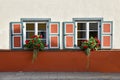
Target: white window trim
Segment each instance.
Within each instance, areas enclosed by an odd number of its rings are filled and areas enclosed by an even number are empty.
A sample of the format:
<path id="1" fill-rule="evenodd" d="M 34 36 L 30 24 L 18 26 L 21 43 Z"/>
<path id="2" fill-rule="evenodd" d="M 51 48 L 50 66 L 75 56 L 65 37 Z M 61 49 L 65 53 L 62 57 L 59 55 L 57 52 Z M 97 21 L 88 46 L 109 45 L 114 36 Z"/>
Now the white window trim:
<path id="1" fill-rule="evenodd" d="M 20 23 L 13 23 L 12 26 L 12 34 L 22 34 L 22 27 Z M 20 26 L 20 33 L 14 33 L 14 26 L 15 24 L 19 24 Z"/>
<path id="2" fill-rule="evenodd" d="M 33 34 L 38 35 L 38 23 L 46 23 L 46 45 L 48 45 L 48 34 L 47 36 L 48 33 L 47 22 L 23 22 L 23 27 L 24 25 L 23 32 L 23 42 L 24 40 L 23 44 L 25 44 L 26 38 L 26 24 L 29 23 L 34 23 L 35 25 L 35 33 Z M 44 48 L 47 49 L 47 47 Z"/>
<path id="3" fill-rule="evenodd" d="M 56 35 L 51 35 L 50 38 L 50 46 L 51 50 L 53 48 L 59 48 L 59 41 L 59 37 Z M 56 47 L 52 47 L 51 44 L 51 37 L 57 37 L 57 39 L 58 45 L 57 43 L 58 46 Z"/>
<path id="4" fill-rule="evenodd" d="M 22 48 L 22 36 L 20 35 L 18 36 L 12 36 L 13 44 L 12 42 L 13 48 L 17 49 Z M 14 47 L 14 37 L 20 37 L 20 47 Z"/>
<path id="5" fill-rule="evenodd" d="M 87 24 L 86 28 L 87 26 L 86 30 L 87 29 L 86 37 L 88 41 L 89 39 L 89 22 L 85 23 Z"/>
<path id="6" fill-rule="evenodd" d="M 34 26 L 35 30 L 34 28 L 35 32 L 35 33 L 33 34 L 38 35 L 38 24 L 39 23 L 35 22 L 35 28 Z"/>
<path id="7" fill-rule="evenodd" d="M 75 36 L 75 39 L 76 41 L 75 41 L 76 43 L 75 44 L 78 45 L 78 43 L 77 40 L 79 39 L 77 38 L 77 28 L 79 27 L 77 26 L 78 23 L 86 23 L 86 38 L 84 39 L 83 40 L 87 39 L 86 40 L 89 40 L 89 32 L 91 32 L 89 31 L 89 23 L 98 23 L 98 31 L 97 32 L 98 32 L 98 39 L 100 39 L 100 28 L 99 28 L 100 22 L 99 21 L 78 21 L 78 22 L 75 22 L 76 29 L 75 30 L 76 30 L 76 32 L 75 32 L 76 36 Z M 81 40 L 82 40 L 82 39 Z"/>

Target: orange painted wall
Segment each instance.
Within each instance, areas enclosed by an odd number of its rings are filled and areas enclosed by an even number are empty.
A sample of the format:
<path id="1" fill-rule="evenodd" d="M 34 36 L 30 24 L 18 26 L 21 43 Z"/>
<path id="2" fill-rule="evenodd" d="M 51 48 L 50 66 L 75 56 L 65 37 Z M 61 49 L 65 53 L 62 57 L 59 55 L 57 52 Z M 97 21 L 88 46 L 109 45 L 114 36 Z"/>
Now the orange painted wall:
<path id="1" fill-rule="evenodd" d="M 58 50 L 54 51 L 50 50 L 51 51 L 45 51 L 39 52 L 39 53 L 38 57 L 34 63 L 33 65 L 32 60 L 32 51 L 24 51 L 20 50 L 22 51 L 0 51 L 0 70 L 1 72 L 12 71 L 31 71 L 52 72 L 86 72 L 86 62 L 87 58 L 85 54 L 81 51 L 77 50 L 61 50 L 63 51 Z M 92 52 L 91 56 L 90 57 L 90 66 L 88 71 L 93 72 L 120 72 L 120 51 L 99 51 L 97 52 Z"/>

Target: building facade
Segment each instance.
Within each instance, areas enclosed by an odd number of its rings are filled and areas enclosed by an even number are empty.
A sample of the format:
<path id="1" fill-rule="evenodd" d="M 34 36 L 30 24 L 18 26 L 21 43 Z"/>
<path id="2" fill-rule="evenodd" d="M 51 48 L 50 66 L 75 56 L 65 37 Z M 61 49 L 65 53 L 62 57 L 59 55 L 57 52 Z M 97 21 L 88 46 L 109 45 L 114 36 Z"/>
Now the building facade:
<path id="1" fill-rule="evenodd" d="M 32 35 L 43 35 L 43 39 L 42 40 L 48 45 L 47 49 L 78 49 L 81 40 L 89 40 L 90 36 L 97 37 L 101 42 L 101 49 L 120 49 L 120 45 L 118 44 L 120 39 L 119 34 L 120 34 L 119 29 L 120 24 L 119 23 L 119 17 L 120 10 L 118 6 L 120 4 L 120 0 L 115 1 L 111 0 L 91 0 L 93 1 L 87 0 L 50 0 L 52 1 L 44 0 L 45 1 L 39 0 L 30 1 L 18 0 L 13 0 L 9 1 L 5 0 L 0 0 L 0 6 L 1 14 L 0 16 L 2 20 L 1 21 L 1 28 L 0 33 L 1 37 L 0 38 L 1 42 L 0 49 L 23 49 L 23 45 L 25 44 L 25 40 L 29 40 Z"/>

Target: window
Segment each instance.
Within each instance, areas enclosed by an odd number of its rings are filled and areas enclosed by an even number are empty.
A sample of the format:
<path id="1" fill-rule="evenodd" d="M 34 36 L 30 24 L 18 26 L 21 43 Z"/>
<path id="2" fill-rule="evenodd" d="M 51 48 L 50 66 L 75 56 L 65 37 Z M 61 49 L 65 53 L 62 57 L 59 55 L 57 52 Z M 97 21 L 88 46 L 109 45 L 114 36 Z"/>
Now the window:
<path id="1" fill-rule="evenodd" d="M 112 47 L 113 31 L 112 32 L 113 22 L 111 21 L 104 21 L 103 18 L 74 18 L 72 22 L 63 22 L 63 25 L 60 26 L 60 22 L 51 22 L 51 19 L 49 18 L 37 18 L 39 19 L 33 18 L 23 18 L 22 17 L 21 22 L 11 22 L 10 25 L 10 29 L 11 49 L 24 49 L 25 40 L 30 40 L 33 35 L 41 35 L 43 36 L 42 41 L 48 45 L 47 49 L 63 49 L 61 48 L 68 49 L 75 49 L 79 48 L 75 46 L 81 46 L 81 41 L 84 40 L 89 40 L 90 37 L 96 37 L 101 40 L 101 49 L 111 49 Z M 62 40 L 63 38 L 63 42 Z M 60 31 L 61 30 L 63 31 Z"/>
<path id="2" fill-rule="evenodd" d="M 77 46 L 80 46 L 81 45 L 81 41 L 85 40 L 89 40 L 90 37 L 98 37 L 99 39 L 99 21 L 79 21 L 81 22 L 76 22 L 77 30 L 76 29 L 77 33 L 76 31 L 77 37 L 76 36 L 77 40 L 76 38 L 77 41 Z"/>
<path id="3" fill-rule="evenodd" d="M 46 42 L 47 39 L 47 37 L 46 33 L 47 35 L 46 31 L 47 33 L 46 29 L 47 30 L 46 26 L 47 28 L 47 23 L 45 22 L 24 22 L 24 42 L 25 44 L 25 40 L 30 40 L 33 35 L 42 35 L 43 39 L 42 37 L 42 41 L 46 44 L 47 40 Z"/>

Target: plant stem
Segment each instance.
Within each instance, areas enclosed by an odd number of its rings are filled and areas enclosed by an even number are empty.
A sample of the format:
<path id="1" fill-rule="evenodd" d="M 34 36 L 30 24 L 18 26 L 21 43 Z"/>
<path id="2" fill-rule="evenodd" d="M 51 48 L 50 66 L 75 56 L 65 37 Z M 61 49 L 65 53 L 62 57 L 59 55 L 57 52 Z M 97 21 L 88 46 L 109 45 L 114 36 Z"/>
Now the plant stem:
<path id="1" fill-rule="evenodd" d="M 34 63 L 34 61 L 37 57 L 39 50 L 40 49 L 33 49 L 33 54 L 32 63 Z"/>

